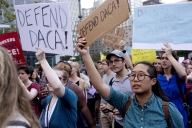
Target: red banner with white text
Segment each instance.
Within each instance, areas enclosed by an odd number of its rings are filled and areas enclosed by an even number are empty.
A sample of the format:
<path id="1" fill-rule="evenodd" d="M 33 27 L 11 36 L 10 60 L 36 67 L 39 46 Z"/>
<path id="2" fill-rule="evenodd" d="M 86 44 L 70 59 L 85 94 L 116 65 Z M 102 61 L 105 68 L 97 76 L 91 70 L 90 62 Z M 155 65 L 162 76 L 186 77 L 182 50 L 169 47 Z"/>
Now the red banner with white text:
<path id="1" fill-rule="evenodd" d="M 13 60 L 17 66 L 25 65 L 26 63 L 23 52 L 18 36 L 18 33 L 16 32 L 12 32 L 10 33 L 1 34 L 0 37 L 0 45 L 6 48 L 10 54 L 13 58 Z"/>

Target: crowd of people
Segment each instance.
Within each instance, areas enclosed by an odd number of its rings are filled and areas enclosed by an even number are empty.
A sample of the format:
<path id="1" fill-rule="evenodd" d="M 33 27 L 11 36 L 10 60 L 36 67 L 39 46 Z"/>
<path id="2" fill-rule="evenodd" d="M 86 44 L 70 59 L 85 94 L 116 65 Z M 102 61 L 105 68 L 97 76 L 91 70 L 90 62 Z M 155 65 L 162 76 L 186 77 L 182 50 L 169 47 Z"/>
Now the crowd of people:
<path id="1" fill-rule="evenodd" d="M 0 127 L 10 128 L 14 127 L 39 128 L 94 128 L 98 127 L 107 128 L 180 128 L 186 128 L 190 127 L 190 109 L 185 108 L 191 106 L 190 94 L 192 87 L 192 58 L 187 64 L 183 65 L 178 62 L 178 58 L 176 54 L 168 43 L 164 44 L 163 52 L 162 56 L 157 56 L 156 62 L 152 63 L 143 61 L 133 65 L 130 57 L 124 49 L 124 41 L 120 42 L 120 49 L 110 52 L 105 59 L 98 61 L 95 65 L 89 53 L 89 48 L 85 47 L 86 43 L 86 39 L 79 36 L 76 49 L 82 57 L 83 62 L 86 68 L 86 72 L 80 73 L 81 65 L 75 61 L 70 63 L 63 61 L 59 61 L 54 67 L 50 67 L 46 59 L 44 51 L 40 48 L 37 48 L 36 57 L 38 61 L 38 68 L 34 68 L 30 66 L 24 66 L 16 67 L 9 53 L 2 47 L 0 47 L 0 86 L 1 90 L 0 99 L 1 109 L 0 118 L 1 120 Z"/>

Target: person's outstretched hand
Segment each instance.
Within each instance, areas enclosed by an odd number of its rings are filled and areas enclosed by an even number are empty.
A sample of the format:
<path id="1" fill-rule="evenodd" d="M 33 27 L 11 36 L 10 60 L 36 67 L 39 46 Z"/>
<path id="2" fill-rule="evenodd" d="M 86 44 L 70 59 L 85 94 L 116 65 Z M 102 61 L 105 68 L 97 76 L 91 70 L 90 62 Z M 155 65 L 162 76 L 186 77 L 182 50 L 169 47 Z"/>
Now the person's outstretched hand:
<path id="1" fill-rule="evenodd" d="M 166 53 L 166 56 L 168 56 L 172 55 L 172 49 L 169 43 L 165 43 L 164 45 L 165 47 L 161 49 Z"/>
<path id="2" fill-rule="evenodd" d="M 124 50 L 124 48 L 125 44 L 126 44 L 124 40 L 121 40 L 119 43 L 120 50 Z"/>
<path id="3" fill-rule="evenodd" d="M 86 43 L 87 43 L 85 38 L 82 38 L 82 36 L 79 36 L 77 39 L 76 50 L 82 55 L 84 55 L 88 54 L 89 50 L 88 52 L 88 48 L 85 48 Z"/>
<path id="4" fill-rule="evenodd" d="M 36 57 L 39 62 L 43 61 L 44 59 L 45 61 L 45 55 L 44 51 L 40 48 L 35 48 L 37 49 L 36 53 Z"/>

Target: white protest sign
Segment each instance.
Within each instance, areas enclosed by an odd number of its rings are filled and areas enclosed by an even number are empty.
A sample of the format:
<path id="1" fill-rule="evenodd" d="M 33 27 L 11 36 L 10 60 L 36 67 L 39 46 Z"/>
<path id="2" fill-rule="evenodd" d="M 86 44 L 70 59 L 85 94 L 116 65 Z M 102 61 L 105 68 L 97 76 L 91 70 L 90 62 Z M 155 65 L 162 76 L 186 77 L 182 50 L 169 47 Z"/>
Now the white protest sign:
<path id="1" fill-rule="evenodd" d="M 73 48 L 72 37 L 71 24 L 69 14 L 70 14 L 69 10 L 68 3 L 45 3 L 41 4 L 33 4 L 21 5 L 15 6 L 15 10 L 17 19 L 17 24 L 18 26 L 21 39 L 22 47 L 24 51 L 36 51 L 36 47 L 40 47 L 43 48 L 46 53 L 62 54 L 67 55 L 73 55 Z"/>
<path id="2" fill-rule="evenodd" d="M 134 14 L 133 41 L 133 48 L 142 49 L 153 49 L 160 50 L 162 46 L 163 47 L 165 46 L 162 44 L 167 42 L 171 44 L 172 48 L 175 50 L 191 50 L 192 48 L 192 2 L 185 2 L 187 3 L 169 4 L 165 4 L 149 6 L 138 7 L 134 9 Z"/>

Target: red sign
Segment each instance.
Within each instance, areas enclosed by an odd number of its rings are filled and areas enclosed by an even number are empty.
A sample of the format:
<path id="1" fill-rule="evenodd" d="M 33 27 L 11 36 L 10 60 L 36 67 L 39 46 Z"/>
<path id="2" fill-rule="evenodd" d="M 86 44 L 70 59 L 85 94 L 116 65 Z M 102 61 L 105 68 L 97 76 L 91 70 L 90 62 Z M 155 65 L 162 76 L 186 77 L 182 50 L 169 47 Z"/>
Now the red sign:
<path id="1" fill-rule="evenodd" d="M 1 34 L 0 37 L 0 45 L 6 48 L 10 54 L 13 58 L 13 60 L 17 66 L 25 65 L 26 63 L 23 53 L 22 49 L 18 36 L 17 32 L 13 32 L 11 33 Z"/>

